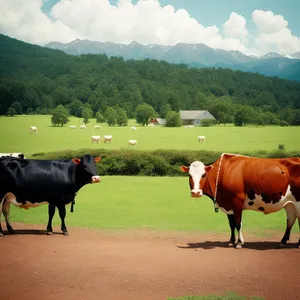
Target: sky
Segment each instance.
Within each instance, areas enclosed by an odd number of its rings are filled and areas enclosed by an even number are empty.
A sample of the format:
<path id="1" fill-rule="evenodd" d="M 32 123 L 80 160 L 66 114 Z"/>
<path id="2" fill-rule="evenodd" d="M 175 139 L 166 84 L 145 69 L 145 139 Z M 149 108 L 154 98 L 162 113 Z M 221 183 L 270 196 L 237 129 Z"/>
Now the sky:
<path id="1" fill-rule="evenodd" d="M 85 39 L 104 42 L 108 41 L 117 43 L 128 44 L 134 41 L 144 45 L 154 44 L 167 45 L 174 45 L 180 43 L 196 44 L 201 43 L 216 49 L 237 50 L 249 55 L 263 55 L 269 52 L 276 52 L 283 55 L 289 55 L 300 51 L 300 0 L 174 0 L 0 0 L 0 33 L 32 44 L 43 45 L 53 41 L 67 43 L 77 39 Z"/>

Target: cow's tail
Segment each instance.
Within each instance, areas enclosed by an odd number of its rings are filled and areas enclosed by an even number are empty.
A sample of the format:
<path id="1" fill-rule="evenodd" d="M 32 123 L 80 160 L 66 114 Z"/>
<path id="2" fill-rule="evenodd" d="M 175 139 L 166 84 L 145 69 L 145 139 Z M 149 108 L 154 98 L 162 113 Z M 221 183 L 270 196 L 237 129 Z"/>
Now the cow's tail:
<path id="1" fill-rule="evenodd" d="M 74 199 L 71 204 L 70 212 L 72 212 L 73 214 L 74 211 L 75 199 Z"/>

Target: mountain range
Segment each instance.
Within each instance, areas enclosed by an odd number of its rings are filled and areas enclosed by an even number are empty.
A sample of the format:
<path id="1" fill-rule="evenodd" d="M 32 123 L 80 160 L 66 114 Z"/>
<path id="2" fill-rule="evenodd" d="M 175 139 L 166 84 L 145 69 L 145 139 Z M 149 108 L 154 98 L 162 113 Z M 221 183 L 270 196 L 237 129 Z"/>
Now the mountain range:
<path id="1" fill-rule="evenodd" d="M 186 64 L 191 67 L 202 68 L 208 67 L 225 68 L 247 72 L 259 73 L 268 76 L 276 76 L 287 79 L 300 81 L 300 52 L 295 53 L 287 56 L 283 56 L 275 52 L 271 52 L 259 57 L 247 55 L 239 51 L 216 49 L 209 47 L 204 44 L 190 44 L 180 43 L 173 46 L 157 45 L 159 44 L 144 45 L 134 42 L 128 44 L 121 44 L 110 42 L 103 42 L 77 39 L 69 43 L 51 42 L 45 45 L 44 47 L 61 50 L 68 54 L 74 55 L 89 54 L 105 54 L 110 57 L 113 56 L 120 56 L 129 59 L 137 60 L 148 59 L 164 60 L 170 63 L 182 64 Z"/>

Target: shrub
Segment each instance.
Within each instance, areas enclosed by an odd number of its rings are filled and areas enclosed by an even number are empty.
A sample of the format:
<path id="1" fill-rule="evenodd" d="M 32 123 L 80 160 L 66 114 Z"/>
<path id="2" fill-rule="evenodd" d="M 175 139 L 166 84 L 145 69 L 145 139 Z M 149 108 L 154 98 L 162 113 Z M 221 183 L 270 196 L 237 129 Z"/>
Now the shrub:
<path id="1" fill-rule="evenodd" d="M 189 166 L 192 161 L 199 160 L 206 164 L 212 163 L 218 159 L 222 153 L 218 152 L 201 150 L 199 151 L 184 151 L 169 150 L 141 151 L 119 150 L 113 150 L 103 149 L 80 149 L 76 151 L 71 151 L 43 153 L 37 153 L 33 155 L 37 159 L 70 159 L 76 157 L 81 157 L 85 154 L 90 154 L 94 156 L 102 156 L 103 158 L 101 162 L 97 164 L 97 173 L 102 176 L 107 175 L 143 176 L 185 176 L 185 174 L 178 168 L 183 165 Z M 268 157 L 272 158 L 287 157 L 300 157 L 300 151 L 287 152 L 278 149 L 272 152 L 260 151 L 249 153 L 235 153 L 256 157 Z"/>
<path id="2" fill-rule="evenodd" d="M 280 121 L 280 126 L 284 127 L 282 126 L 288 126 L 289 125 L 288 122 L 287 122 L 283 120 Z"/>

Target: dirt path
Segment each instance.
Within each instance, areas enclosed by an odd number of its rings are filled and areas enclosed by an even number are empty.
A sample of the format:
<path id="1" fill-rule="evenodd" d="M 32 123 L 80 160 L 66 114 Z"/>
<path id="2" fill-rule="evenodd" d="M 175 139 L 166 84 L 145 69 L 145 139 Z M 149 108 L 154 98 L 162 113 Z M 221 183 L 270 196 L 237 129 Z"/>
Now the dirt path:
<path id="1" fill-rule="evenodd" d="M 242 295 L 264 297 L 268 300 L 275 299 L 300 299 L 300 249 L 294 248 L 297 236 L 293 236 L 291 243 L 286 249 L 275 249 L 282 233 L 269 239 L 249 237 L 245 231 L 244 235 L 248 242 L 243 249 L 238 250 L 225 247 L 226 235 L 191 234 L 174 232 L 134 231 L 118 232 L 69 228 L 70 236 L 66 237 L 59 234 L 48 236 L 44 234 L 43 227 L 36 225 L 15 224 L 18 235 L 7 235 L 0 239 L 1 258 L 0 275 L 0 300 L 37 300 L 68 299 L 81 300 L 128 300 L 156 300 L 189 295 L 224 294 L 228 291 L 234 291 Z"/>

